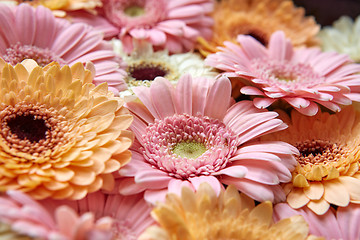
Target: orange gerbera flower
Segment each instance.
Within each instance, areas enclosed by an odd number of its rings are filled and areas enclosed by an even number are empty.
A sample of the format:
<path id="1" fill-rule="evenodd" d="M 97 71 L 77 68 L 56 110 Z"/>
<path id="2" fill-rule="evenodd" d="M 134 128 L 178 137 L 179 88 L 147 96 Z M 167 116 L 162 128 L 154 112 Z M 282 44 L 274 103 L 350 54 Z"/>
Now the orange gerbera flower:
<path id="1" fill-rule="evenodd" d="M 321 28 L 317 25 L 313 17 L 304 17 L 304 8 L 295 7 L 292 1 L 288 0 L 223 0 L 218 2 L 212 14 L 214 21 L 214 33 L 210 42 L 200 38 L 198 47 L 201 53 L 206 56 L 217 51 L 216 46 L 222 46 L 224 41 L 231 41 L 236 43 L 236 38 L 238 34 L 243 34 L 250 35 L 254 37 L 266 46 L 272 33 L 278 30 L 284 31 L 287 38 L 291 39 L 293 45 L 298 46 L 304 45 L 309 46 L 319 44 L 315 36 Z"/>
<path id="2" fill-rule="evenodd" d="M 360 172 L 359 168 L 360 154 L 360 113 L 355 111 L 352 107 L 344 108 L 340 113 L 332 114 L 323 111 L 312 117 L 305 116 L 295 111 L 292 112 L 290 120 L 286 114 L 282 118 L 290 127 L 282 132 L 272 134 L 264 139 L 278 139 L 289 143 L 297 147 L 301 155 L 297 157 L 298 165 L 292 173 L 292 181 L 284 185 L 284 189 L 287 194 L 287 201 L 291 207 L 297 209 L 306 205 L 314 212 L 319 215 L 326 213 L 331 204 L 338 206 L 345 207 L 351 202 L 356 203 L 360 203 Z"/>
<path id="3" fill-rule="evenodd" d="M 123 101 L 110 92 L 106 83 L 101 84 L 96 87 L 92 82 L 92 72 L 84 68 L 81 63 L 74 64 L 71 68 L 66 65 L 60 69 L 59 64 L 54 62 L 41 69 L 34 60 L 28 60 L 13 67 L 0 59 L 0 126 L 0 191 L 13 190 L 19 190 L 27 193 L 36 199 L 42 199 L 48 197 L 57 198 L 82 199 L 87 193 L 96 191 L 102 188 L 110 190 L 114 187 L 113 173 L 130 160 L 131 155 L 128 149 L 132 143 L 132 133 L 126 130 L 132 122 L 132 117 L 123 106 Z M 88 66 L 93 70 L 93 64 Z"/>

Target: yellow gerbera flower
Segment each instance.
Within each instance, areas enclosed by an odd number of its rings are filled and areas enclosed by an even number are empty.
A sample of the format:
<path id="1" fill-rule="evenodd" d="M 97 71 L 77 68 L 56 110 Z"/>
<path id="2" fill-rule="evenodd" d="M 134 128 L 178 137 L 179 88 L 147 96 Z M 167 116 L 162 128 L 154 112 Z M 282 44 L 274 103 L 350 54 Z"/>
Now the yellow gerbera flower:
<path id="1" fill-rule="evenodd" d="M 306 205 L 318 215 L 324 214 L 329 208 L 330 204 L 343 207 L 347 206 L 351 202 L 356 203 L 360 203 L 360 173 L 359 169 L 360 153 L 360 113 L 355 111 L 351 106 L 335 114 L 330 114 L 326 112 L 320 113 L 312 117 L 305 116 L 297 112 L 293 111 L 290 118 L 284 114 L 282 118 L 290 127 L 282 132 L 272 134 L 268 137 L 262 137 L 265 139 L 280 139 L 297 147 L 301 154 L 297 157 L 298 163 L 296 168 L 292 173 L 292 182 L 285 185 L 284 188 L 287 195 L 287 201 L 291 207 L 296 209 Z"/>
<path id="2" fill-rule="evenodd" d="M 95 13 L 95 8 L 98 7 L 102 7 L 102 1 L 100 0 L 34 0 L 30 1 L 18 0 L 14 0 L 12 1 L 18 4 L 25 2 L 32 5 L 33 6 L 37 6 L 42 5 L 52 10 L 54 14 L 55 15 L 59 17 L 63 17 L 66 15 L 66 11 L 85 10 Z"/>
<path id="3" fill-rule="evenodd" d="M 250 35 L 254 37 L 266 46 L 272 33 L 278 30 L 284 31 L 287 38 L 290 38 L 294 46 L 308 46 L 317 45 L 318 41 L 315 37 L 321 27 L 315 23 L 314 17 L 304 17 L 304 8 L 295 7 L 292 1 L 288 0 L 223 0 L 217 2 L 212 15 L 214 22 L 214 31 L 212 39 L 209 41 L 200 38 L 198 47 L 201 53 L 205 56 L 211 53 L 217 52 L 217 46 L 223 46 L 223 41 L 231 41 L 236 43 L 236 38 L 238 34 L 243 34 Z"/>
<path id="4" fill-rule="evenodd" d="M 91 83 L 93 78 L 92 71 L 85 69 L 81 63 L 60 68 L 58 64 L 54 62 L 41 69 L 34 60 L 27 60 L 13 67 L 0 59 L 0 126 L 0 191 L 4 191 L 14 189 L 26 192 L 36 199 L 42 199 L 47 197 L 58 198 L 81 199 L 88 193 L 102 189 L 112 189 L 114 184 L 112 173 L 116 171 L 130 160 L 131 155 L 128 149 L 132 143 L 133 134 L 126 130 L 132 122 L 132 117 L 124 107 L 121 99 L 116 97 L 109 91 L 106 83 L 96 86 Z M 93 64 L 87 67 L 94 70 Z"/>
<path id="5" fill-rule="evenodd" d="M 152 212 L 152 215 L 161 227 L 154 226 L 150 227 L 140 236 L 140 240 L 201 240 L 230 240 L 245 239 L 249 240 L 256 239 L 307 239 L 309 232 L 308 226 L 304 219 L 300 216 L 296 216 L 284 219 L 274 224 L 272 221 L 273 210 L 272 205 L 269 201 L 264 202 L 255 207 L 254 201 L 244 195 L 238 193 L 236 187 L 230 186 L 217 197 L 214 191 L 209 184 L 205 183 L 200 185 L 197 194 L 184 186 L 181 197 L 174 194 L 168 194 L 165 203 L 159 203 Z"/>

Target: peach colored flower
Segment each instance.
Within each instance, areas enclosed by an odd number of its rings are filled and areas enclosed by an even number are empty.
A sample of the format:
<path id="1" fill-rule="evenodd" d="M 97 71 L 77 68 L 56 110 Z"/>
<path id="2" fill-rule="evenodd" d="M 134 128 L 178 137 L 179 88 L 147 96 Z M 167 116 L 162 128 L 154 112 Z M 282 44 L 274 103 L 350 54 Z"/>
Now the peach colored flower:
<path id="1" fill-rule="evenodd" d="M 132 117 L 123 106 L 123 101 L 119 98 L 114 97 L 113 93 L 109 91 L 106 83 L 101 84 L 96 87 L 92 84 L 93 74 L 90 70 L 85 69 L 81 63 L 74 64 L 71 68 L 66 65 L 60 69 L 59 63 L 52 63 L 41 69 L 34 60 L 27 60 L 13 67 L 0 59 L 1 92 L 0 97 L 0 122 L 1 126 L 0 137 L 0 191 L 13 189 L 26 192 L 34 198 L 41 199 L 48 197 L 57 198 L 82 199 L 87 193 L 96 191 L 101 188 L 110 189 L 114 186 L 114 178 L 112 173 L 116 171 L 130 160 L 131 155 L 128 149 L 132 143 L 133 134 L 126 130 L 132 122 Z M 89 63 L 88 68 L 94 70 L 93 66 Z"/>
<path id="2" fill-rule="evenodd" d="M 334 114 L 330 114 L 326 112 L 320 112 L 316 115 L 311 117 L 301 115 L 300 113 L 293 111 L 291 115 L 291 119 L 284 114 L 282 118 L 290 127 L 282 132 L 272 134 L 268 136 L 264 136 L 264 140 L 281 140 L 291 144 L 298 148 L 301 154 L 297 157 L 298 165 L 292 173 L 292 181 L 284 186 L 285 191 L 287 195 L 287 201 L 291 207 L 297 209 L 306 205 L 308 207 L 317 214 L 321 215 L 327 212 L 331 204 L 337 206 L 346 207 L 350 203 L 360 203 L 360 173 L 359 169 L 360 153 L 360 141 L 359 137 L 360 131 L 360 113 L 355 111 L 352 107 L 347 107 L 339 113 Z"/>
<path id="3" fill-rule="evenodd" d="M 313 16 L 309 16 L 305 17 L 303 8 L 299 7 L 295 7 L 293 2 L 288 0 L 250 0 L 246 1 L 232 0 L 222 0 L 217 2 L 211 15 L 214 19 L 213 36 L 208 42 L 204 39 L 200 38 L 198 47 L 201 53 L 205 56 L 218 51 L 217 46 L 223 46 L 223 41 L 228 41 L 236 43 L 236 38 L 238 34 L 243 34 L 252 36 L 264 45 L 268 45 L 271 34 L 278 30 L 283 30 L 294 46 L 311 46 L 318 45 L 319 42 L 316 36 L 320 29 Z"/>
<path id="4" fill-rule="evenodd" d="M 267 201 L 260 204 L 255 207 L 254 201 L 242 194 L 239 194 L 234 186 L 230 186 L 218 196 L 209 184 L 203 182 L 196 193 L 186 187 L 183 187 L 181 197 L 174 194 L 168 194 L 165 203 L 159 203 L 152 212 L 153 217 L 160 225 L 159 227 L 155 226 L 148 228 L 139 238 L 139 240 L 195 240 L 202 239 L 206 240 L 219 239 L 226 239 L 237 240 L 246 239 L 250 240 L 263 239 L 276 239 L 280 240 L 297 239 L 309 239 L 309 228 L 302 216 L 294 216 L 283 220 L 275 224 L 272 221 L 273 210 L 271 202 Z"/>

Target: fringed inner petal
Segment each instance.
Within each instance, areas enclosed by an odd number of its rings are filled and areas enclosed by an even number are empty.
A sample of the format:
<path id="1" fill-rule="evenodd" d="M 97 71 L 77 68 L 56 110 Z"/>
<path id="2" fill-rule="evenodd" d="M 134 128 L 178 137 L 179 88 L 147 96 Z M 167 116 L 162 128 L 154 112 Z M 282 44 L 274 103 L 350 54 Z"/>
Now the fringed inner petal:
<path id="1" fill-rule="evenodd" d="M 185 114 L 181 115 L 174 115 L 161 120 L 157 120 L 154 124 L 149 125 L 146 130 L 146 134 L 143 135 L 144 143 L 143 150 L 145 159 L 153 166 L 167 173 L 171 176 L 182 179 L 202 175 L 209 175 L 222 169 L 227 165 L 231 156 L 235 153 L 238 143 L 236 135 L 219 120 L 210 118 L 205 116 L 192 116 Z"/>

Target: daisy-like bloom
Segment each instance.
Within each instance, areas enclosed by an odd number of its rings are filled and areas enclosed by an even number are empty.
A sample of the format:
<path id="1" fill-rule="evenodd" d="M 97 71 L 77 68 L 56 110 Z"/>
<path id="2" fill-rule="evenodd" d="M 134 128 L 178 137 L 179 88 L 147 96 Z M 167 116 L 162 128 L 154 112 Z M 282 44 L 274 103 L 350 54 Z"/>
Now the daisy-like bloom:
<path id="1" fill-rule="evenodd" d="M 155 226 L 149 228 L 140 236 L 139 240 L 195 240 L 202 239 L 206 240 L 217 239 L 233 239 L 231 240 L 244 239 L 252 240 L 259 239 L 307 239 L 309 231 L 308 226 L 302 216 L 295 216 L 285 219 L 274 225 L 272 221 L 273 210 L 271 202 L 267 201 L 262 203 L 255 207 L 254 201 L 244 195 L 239 194 L 235 187 L 230 186 L 224 191 L 218 197 L 210 185 L 204 183 L 200 185 L 197 194 L 185 186 L 182 190 L 181 197 L 174 194 L 168 194 L 165 203 L 159 203 L 152 212 L 153 216 L 160 225 L 160 227 Z"/>
<path id="2" fill-rule="evenodd" d="M 323 215 L 317 215 L 305 207 L 296 210 L 292 208 L 287 204 L 283 203 L 280 203 L 274 206 L 274 220 L 277 221 L 297 215 L 301 215 L 308 222 L 309 226 L 310 233 L 316 236 L 323 237 L 330 240 L 353 240 L 360 239 L 360 230 L 359 226 L 360 212 L 360 205 L 356 204 L 350 204 L 346 207 L 339 207 L 336 211 L 332 209 Z"/>
<path id="3" fill-rule="evenodd" d="M 127 70 L 127 76 L 125 79 L 128 89 L 119 93 L 122 97 L 134 95 L 132 88 L 138 86 L 145 86 L 149 87 L 155 78 L 159 76 L 168 79 L 172 84 L 176 85 L 177 81 L 183 74 L 188 73 L 195 77 L 201 76 L 208 77 L 214 77 L 218 74 L 210 67 L 204 65 L 204 60 L 197 54 L 190 52 L 169 55 L 167 50 L 154 51 L 152 45 L 145 41 L 134 41 L 134 48 L 131 54 L 129 55 L 124 52 L 122 44 L 119 40 L 113 38 L 114 51 L 119 54 L 127 65 L 126 72 Z"/>
<path id="4" fill-rule="evenodd" d="M 125 103 L 134 116 L 134 121 L 131 127 L 136 136 L 136 140 L 131 148 L 133 156 L 129 164 L 120 170 L 120 174 L 127 177 L 127 181 L 123 181 L 119 188 L 121 194 L 128 194 L 145 191 L 145 199 L 152 203 L 164 199 L 167 192 L 179 192 L 182 186 L 188 186 L 196 190 L 202 182 L 209 182 L 218 194 L 223 184 L 233 184 L 240 190 L 257 200 L 262 201 L 266 200 L 279 201 L 286 198 L 278 183 L 291 181 L 289 169 L 293 168 L 296 163 L 293 153 L 298 153 L 297 149 L 290 145 L 280 141 L 259 142 L 254 140 L 259 136 L 286 128 L 282 121 L 276 118 L 278 113 L 255 108 L 251 101 L 242 101 L 232 105 L 230 80 L 224 77 L 217 79 L 199 77 L 194 79 L 189 75 L 185 75 L 180 78 L 176 90 L 167 79 L 160 77 L 156 78 L 149 88 L 141 86 L 133 89 L 136 95 L 141 100 Z"/>
<path id="5" fill-rule="evenodd" d="M 79 215 L 71 208 L 65 205 L 59 206 L 49 211 L 40 204 L 25 194 L 18 191 L 8 191 L 6 195 L 0 197 L 0 220 L 1 224 L 7 224 L 13 233 L 18 235 L 29 236 L 22 239 L 47 239 L 70 240 L 93 240 L 98 239 L 107 240 L 111 240 L 111 229 L 113 225 L 113 219 L 110 217 L 105 217 L 95 220 L 94 214 L 89 212 Z"/>
<path id="6" fill-rule="evenodd" d="M 30 0 L 32 1 L 26 0 L 14 0 L 12 1 L 7 1 L 9 2 L 13 2 L 13 4 L 20 4 L 24 2 L 36 7 L 37 6 L 41 5 L 46 7 L 52 10 L 53 14 L 58 17 L 65 17 L 67 11 L 84 10 L 88 11 L 94 14 L 96 13 L 95 8 L 100 6 L 101 8 L 102 4 L 101 0 Z"/>
<path id="7" fill-rule="evenodd" d="M 236 43 L 237 35 L 242 34 L 252 36 L 264 45 L 268 45 L 271 34 L 278 30 L 283 30 L 294 46 L 309 46 L 318 45 L 318 40 L 316 36 L 321 27 L 317 24 L 312 16 L 304 17 L 304 9 L 300 7 L 295 7 L 292 1 L 286 0 L 252 0 L 248 1 L 244 0 L 223 0 L 217 1 L 212 16 L 214 20 L 213 34 L 210 42 L 200 38 L 198 47 L 201 53 L 205 56 L 218 51 L 217 46 L 223 46 L 223 41 L 230 41 Z"/>
<path id="8" fill-rule="evenodd" d="M 124 43 L 124 50 L 128 53 L 132 52 L 133 44 L 133 39 L 144 39 L 159 49 L 167 49 L 171 53 L 178 53 L 187 52 L 194 49 L 197 37 L 202 37 L 208 40 L 212 33 L 213 20 L 209 15 L 213 8 L 214 0 L 192 0 L 188 1 L 168 0 L 146 0 L 142 1 L 136 0 L 103 0 L 103 6 L 99 11 L 101 16 L 97 17 L 84 12 L 73 14 L 73 21 L 80 21 L 85 22 L 105 32 L 106 37 L 112 37 L 116 36 Z"/>
<path id="9" fill-rule="evenodd" d="M 241 46 L 228 42 L 224 43 L 226 47 L 220 47 L 221 51 L 210 55 L 204 61 L 209 65 L 225 71 L 225 75 L 231 77 L 239 77 L 243 78 L 247 86 L 241 87 L 241 93 L 256 96 L 253 100 L 255 106 L 259 108 L 266 108 L 278 100 L 282 101 L 294 108 L 303 114 L 308 115 L 314 115 L 317 113 L 319 104 L 333 111 L 340 111 L 340 105 L 349 105 L 354 101 L 360 101 L 359 87 L 360 81 L 360 64 L 353 64 L 347 55 L 330 52 L 322 52 L 317 48 L 309 48 L 293 49 L 293 47 L 282 31 L 277 31 L 271 37 L 267 48 L 251 36 L 239 35 L 237 39 Z"/>
<path id="10" fill-rule="evenodd" d="M 108 235 L 114 240 L 136 240 L 143 231 L 148 227 L 155 224 L 155 223 L 150 214 L 152 208 L 144 199 L 142 193 L 133 195 L 125 196 L 113 191 L 113 193 L 105 193 L 102 191 L 96 191 L 98 192 L 88 194 L 85 198 L 77 201 L 45 199 L 40 201 L 39 202 L 50 212 L 63 205 L 66 205 L 75 211 L 77 214 L 82 215 L 90 212 L 94 214 L 95 219 L 100 219 L 106 217 L 110 217 L 113 219 L 111 229 L 108 230 Z M 121 180 L 116 183 L 121 182 Z"/>
<path id="11" fill-rule="evenodd" d="M 329 208 L 331 204 L 338 206 L 345 207 L 351 202 L 356 203 L 360 203 L 360 173 L 359 169 L 360 153 L 360 142 L 359 138 L 360 130 L 360 113 L 355 111 L 350 106 L 339 113 L 335 114 L 323 113 L 319 112 L 317 115 L 310 117 L 302 115 L 294 110 L 291 115 L 291 119 L 286 120 L 286 115 L 282 119 L 289 124 L 289 128 L 281 132 L 272 134 L 263 138 L 267 140 L 273 140 L 280 139 L 297 147 L 301 154 L 297 158 L 298 164 L 296 168 L 292 173 L 292 181 L 284 186 L 289 205 L 295 209 L 306 206 L 319 215 L 324 214 Z"/>
<path id="12" fill-rule="evenodd" d="M 1 5 L 0 10 L 0 20 L 1 24 L 0 33 L 0 57 L 10 64 L 15 65 L 25 59 L 34 59 L 40 66 L 44 66 L 53 61 L 57 61 L 62 66 L 66 64 L 71 66 L 77 62 L 91 62 L 95 65 L 96 73 L 94 80 L 95 85 L 106 81 L 112 91 L 116 92 L 126 89 L 126 85 L 123 79 L 127 73 L 121 68 L 123 64 L 122 60 L 114 52 L 111 44 L 103 40 L 103 34 L 95 30 L 89 26 L 81 23 L 72 24 L 64 19 L 58 19 L 54 17 L 50 10 L 42 6 L 33 8 L 27 4 L 19 4 L 21 5 L 11 8 L 5 5 Z"/>
<path id="13" fill-rule="evenodd" d="M 80 63 L 74 64 L 71 68 L 67 65 L 61 68 L 58 63 L 53 63 L 43 68 L 39 67 L 33 60 L 28 60 L 13 67 L 0 59 L 1 92 L 0 97 L 0 122 L 1 126 L 0 137 L 0 191 L 13 189 L 26 192 L 34 198 L 39 199 L 49 197 L 58 198 L 81 199 L 88 193 L 96 191 L 101 188 L 112 190 L 114 183 L 113 173 L 130 160 L 131 155 L 128 149 L 132 143 L 132 133 L 127 130 L 132 121 L 132 117 L 123 106 L 123 101 L 119 98 L 114 97 L 113 93 L 109 91 L 106 83 L 101 84 L 96 87 L 92 84 L 93 74 Z M 89 68 L 94 68 L 90 63 Z"/>
<path id="14" fill-rule="evenodd" d="M 342 16 L 341 18 L 334 22 L 332 27 L 330 26 L 325 27 L 320 31 L 318 35 L 322 41 L 322 45 L 321 46 L 324 51 L 335 51 L 339 53 L 343 53 L 349 55 L 351 59 L 356 62 L 360 63 L 360 44 L 359 46 L 360 38 L 360 16 L 356 17 L 355 23 L 350 17 L 346 16 Z"/>

